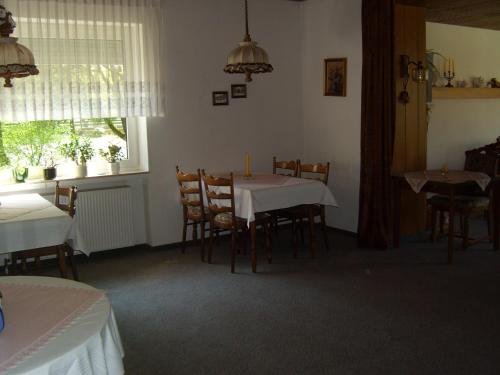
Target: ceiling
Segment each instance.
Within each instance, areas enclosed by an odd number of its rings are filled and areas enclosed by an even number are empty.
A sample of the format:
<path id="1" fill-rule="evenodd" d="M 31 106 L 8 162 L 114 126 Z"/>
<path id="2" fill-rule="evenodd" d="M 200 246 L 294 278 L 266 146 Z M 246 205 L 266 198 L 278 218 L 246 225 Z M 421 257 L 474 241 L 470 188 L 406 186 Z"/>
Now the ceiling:
<path id="1" fill-rule="evenodd" d="M 441 23 L 490 29 L 500 30 L 500 1 L 496 0 L 454 0 L 450 1 L 438 0 L 426 0 L 427 13 L 426 17 L 427 21 Z"/>
<path id="2" fill-rule="evenodd" d="M 425 6 L 427 10 L 426 20 L 430 22 L 442 23 L 456 25 L 473 27 L 497 30 L 500 30 L 500 0 L 397 0 L 397 2 L 412 5 Z M 294 1 L 306 1 L 304 0 L 291 0 Z"/>

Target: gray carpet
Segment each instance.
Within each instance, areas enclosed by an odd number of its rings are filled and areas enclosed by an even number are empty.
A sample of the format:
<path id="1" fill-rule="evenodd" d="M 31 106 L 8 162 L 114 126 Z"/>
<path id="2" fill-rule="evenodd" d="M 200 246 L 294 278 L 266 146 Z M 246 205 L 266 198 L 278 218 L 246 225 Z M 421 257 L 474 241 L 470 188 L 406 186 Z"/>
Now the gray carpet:
<path id="1" fill-rule="evenodd" d="M 274 263 L 267 265 L 262 254 L 257 274 L 252 274 L 248 257 L 238 256 L 236 275 L 229 273 L 228 242 L 223 240 L 214 257 L 215 264 L 200 263 L 198 248 L 190 247 L 184 256 L 179 249 L 137 249 L 93 257 L 80 263 L 81 280 L 107 291 L 116 315 L 126 354 L 125 363 L 127 374 L 398 374 L 500 374 L 500 252 L 491 251 L 485 244 L 456 254 L 456 262 L 452 267 L 446 264 L 445 240 L 436 246 L 420 240 L 405 241 L 401 250 L 381 251 L 357 250 L 354 238 L 331 233 L 332 252 L 321 250 L 317 259 L 310 259 L 304 249 L 296 261 L 291 256 L 289 232 L 283 231 L 275 240 Z"/>

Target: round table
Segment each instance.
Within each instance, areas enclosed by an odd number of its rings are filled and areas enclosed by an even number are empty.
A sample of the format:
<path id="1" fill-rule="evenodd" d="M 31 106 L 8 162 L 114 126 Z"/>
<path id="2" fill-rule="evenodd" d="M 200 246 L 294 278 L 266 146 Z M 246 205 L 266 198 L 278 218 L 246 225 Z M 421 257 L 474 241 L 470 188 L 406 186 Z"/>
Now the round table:
<path id="1" fill-rule="evenodd" d="M 103 298 L 93 305 L 64 330 L 58 334 L 40 349 L 25 359 L 19 364 L 5 372 L 5 375 L 53 375 L 57 374 L 74 375 L 106 375 L 124 374 L 123 361 L 123 349 L 112 309 L 107 298 Z M 94 288 L 88 285 L 70 280 L 50 277 L 9 276 L 0 278 L 0 282 L 16 283 L 60 287 L 85 288 Z"/>

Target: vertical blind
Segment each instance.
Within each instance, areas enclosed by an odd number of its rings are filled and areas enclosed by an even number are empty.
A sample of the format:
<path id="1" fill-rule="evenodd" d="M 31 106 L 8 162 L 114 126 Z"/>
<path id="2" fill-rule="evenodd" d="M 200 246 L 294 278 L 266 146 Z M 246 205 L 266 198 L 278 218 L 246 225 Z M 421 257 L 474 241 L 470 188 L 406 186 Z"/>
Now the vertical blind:
<path id="1" fill-rule="evenodd" d="M 160 61 L 160 35 L 162 16 L 160 0 L 5 0 L 5 6 L 12 12 L 17 25 L 14 35 L 33 52 L 40 75 L 14 80 L 12 89 L 0 87 L 0 121 L 16 122 L 21 121 L 96 118 L 108 117 L 164 116 L 164 94 Z"/>

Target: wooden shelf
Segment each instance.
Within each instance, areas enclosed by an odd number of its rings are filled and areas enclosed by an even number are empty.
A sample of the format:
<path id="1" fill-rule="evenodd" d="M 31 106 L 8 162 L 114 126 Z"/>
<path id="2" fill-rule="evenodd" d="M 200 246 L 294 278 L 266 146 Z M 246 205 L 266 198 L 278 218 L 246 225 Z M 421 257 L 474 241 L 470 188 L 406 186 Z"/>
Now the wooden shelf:
<path id="1" fill-rule="evenodd" d="M 435 99 L 493 99 L 500 98 L 500 89 L 492 88 L 455 88 L 437 87 L 432 88 L 432 98 Z"/>

